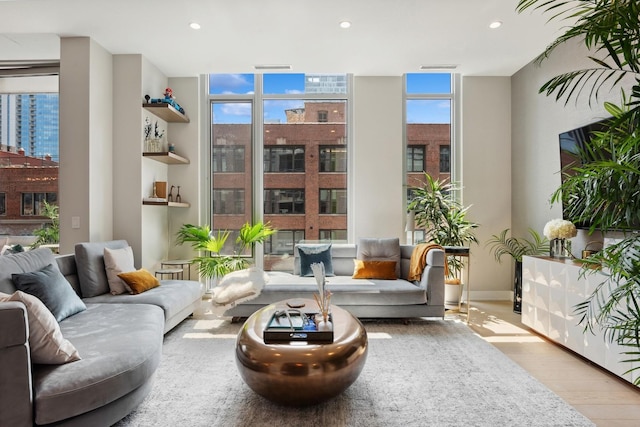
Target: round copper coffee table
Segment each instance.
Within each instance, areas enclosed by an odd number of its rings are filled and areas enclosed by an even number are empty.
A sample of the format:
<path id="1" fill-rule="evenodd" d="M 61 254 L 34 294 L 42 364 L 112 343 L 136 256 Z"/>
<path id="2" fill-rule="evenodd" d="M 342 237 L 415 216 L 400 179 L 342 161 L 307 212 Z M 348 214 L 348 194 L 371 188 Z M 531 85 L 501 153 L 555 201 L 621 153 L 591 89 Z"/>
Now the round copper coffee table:
<path id="1" fill-rule="evenodd" d="M 249 317 L 238 334 L 236 342 L 236 363 L 243 379 L 250 388 L 258 394 L 278 404 L 297 406 L 316 404 L 336 396 L 344 391 L 356 380 L 365 364 L 367 352 L 367 334 L 361 322 L 349 312 L 336 306 L 331 306 L 334 329 L 334 341 L 329 344 L 317 344 L 306 342 L 296 342 L 277 344 L 265 344 L 262 333 L 274 311 L 286 308 L 286 300 L 262 308 Z M 311 300 L 302 300 L 306 307 L 316 308 L 315 302 Z"/>

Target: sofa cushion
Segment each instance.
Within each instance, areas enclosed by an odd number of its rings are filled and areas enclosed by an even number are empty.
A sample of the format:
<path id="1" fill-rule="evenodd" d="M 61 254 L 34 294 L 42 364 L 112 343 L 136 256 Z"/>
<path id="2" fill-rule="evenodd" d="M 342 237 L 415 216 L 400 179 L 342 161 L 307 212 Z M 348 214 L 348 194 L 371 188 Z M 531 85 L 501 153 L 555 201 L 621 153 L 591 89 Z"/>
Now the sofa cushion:
<path id="1" fill-rule="evenodd" d="M 356 279 L 378 279 L 393 280 L 398 278 L 396 271 L 396 261 L 367 261 L 354 259 L 354 273 L 352 277 Z"/>
<path id="2" fill-rule="evenodd" d="M 49 310 L 39 299 L 32 295 L 20 291 L 16 291 L 11 295 L 0 293 L 0 301 L 16 301 L 24 304 L 27 311 L 27 317 L 29 328 L 29 335 L 28 339 L 31 359 L 32 363 L 41 364 L 61 364 L 73 361 L 80 360 L 80 356 L 77 350 L 68 340 L 64 338 L 60 329 L 59 325 Z"/>
<path id="3" fill-rule="evenodd" d="M 317 263 L 324 263 L 325 276 L 329 277 L 334 275 L 332 263 L 331 244 L 299 244 L 297 247 L 300 259 L 300 275 L 308 277 L 314 275 L 310 264 Z"/>
<path id="4" fill-rule="evenodd" d="M 131 247 L 127 246 L 126 248 L 118 249 L 104 248 L 104 261 L 110 292 L 114 295 L 125 293 L 131 293 L 131 289 L 124 280 L 117 276 L 120 274 L 135 271 L 133 251 Z"/>
<path id="5" fill-rule="evenodd" d="M 49 248 L 38 248 L 31 251 L 15 254 L 0 256 L 0 292 L 11 294 L 17 290 L 11 278 L 12 274 L 17 273 L 22 273 L 36 271 L 50 264 L 55 263 L 55 256 Z"/>
<path id="6" fill-rule="evenodd" d="M 157 278 L 153 276 L 150 272 L 145 269 L 141 269 L 136 271 L 121 273 L 117 276 L 124 281 L 131 290 L 131 294 L 139 294 L 159 286 L 160 284 Z"/>
<path id="7" fill-rule="evenodd" d="M 115 241 L 84 243 L 76 244 L 75 249 L 76 261 L 80 285 L 83 298 L 91 297 L 104 294 L 110 292 L 104 261 L 104 248 L 117 249 L 125 248 L 130 245 L 124 240 L 113 240 Z"/>
<path id="8" fill-rule="evenodd" d="M 49 309 L 55 318 L 55 320 L 59 322 L 66 318 L 86 309 L 85 305 L 59 270 L 55 262 L 37 271 L 25 273 L 17 273 L 12 274 L 12 279 L 17 289 L 29 294 L 33 295 L 43 302 L 45 306 Z"/>
<path id="9" fill-rule="evenodd" d="M 359 241 L 357 251 L 357 259 L 364 260 L 389 261 L 396 261 L 396 276 L 401 278 L 401 254 L 399 238 L 361 238 Z"/>
<path id="10" fill-rule="evenodd" d="M 114 295 L 108 293 L 94 297 L 84 299 L 85 304 L 96 303 L 151 304 L 162 308 L 165 313 L 165 322 L 167 322 L 182 311 L 201 299 L 202 293 L 201 284 L 195 281 L 181 280 L 160 280 L 160 286 L 139 294 L 133 295 L 128 294 Z"/>
<path id="11" fill-rule="evenodd" d="M 53 423 L 102 407 L 130 393 L 147 382 L 151 378 L 158 366 L 161 358 L 164 322 L 162 310 L 158 307 L 146 304 L 89 304 L 86 310 L 59 323 L 62 333 L 78 350 L 83 359 L 71 363 L 52 367 L 48 365 L 35 365 L 33 371 L 35 423 L 39 425 Z"/>

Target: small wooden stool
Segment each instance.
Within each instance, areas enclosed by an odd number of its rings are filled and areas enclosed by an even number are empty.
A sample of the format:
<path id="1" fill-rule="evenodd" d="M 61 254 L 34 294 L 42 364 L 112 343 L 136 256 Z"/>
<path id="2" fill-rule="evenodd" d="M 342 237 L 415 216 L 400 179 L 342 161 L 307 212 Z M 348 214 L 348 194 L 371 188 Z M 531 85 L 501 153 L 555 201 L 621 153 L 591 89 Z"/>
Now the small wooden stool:
<path id="1" fill-rule="evenodd" d="M 180 268 L 164 268 L 155 271 L 155 275 L 156 277 L 161 276 L 158 278 L 162 279 L 165 275 L 170 275 L 171 280 L 172 279 L 182 279 L 183 274 L 183 270 Z"/>

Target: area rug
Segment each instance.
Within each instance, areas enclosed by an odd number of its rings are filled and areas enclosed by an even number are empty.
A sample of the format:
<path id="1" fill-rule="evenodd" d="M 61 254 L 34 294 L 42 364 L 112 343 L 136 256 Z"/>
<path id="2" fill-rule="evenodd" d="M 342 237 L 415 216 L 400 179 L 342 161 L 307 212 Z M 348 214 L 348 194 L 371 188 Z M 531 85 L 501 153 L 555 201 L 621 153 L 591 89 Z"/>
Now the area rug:
<path id="1" fill-rule="evenodd" d="M 341 426 L 382 427 L 395 426 L 438 426 L 491 426 L 594 426 L 591 422 L 494 347 L 478 336 L 464 324 L 455 320 L 418 320 L 405 324 L 398 322 L 364 322 L 370 340 L 366 365 L 357 381 L 341 395 L 325 403 L 305 408 L 281 407 L 257 395 L 244 384 L 236 368 L 234 356 L 235 336 L 242 325 L 224 320 L 199 320 L 189 319 L 165 336 L 162 361 L 156 376 L 152 392 L 136 410 L 116 425 L 120 427 L 131 426 L 274 426 L 328 427 Z"/>

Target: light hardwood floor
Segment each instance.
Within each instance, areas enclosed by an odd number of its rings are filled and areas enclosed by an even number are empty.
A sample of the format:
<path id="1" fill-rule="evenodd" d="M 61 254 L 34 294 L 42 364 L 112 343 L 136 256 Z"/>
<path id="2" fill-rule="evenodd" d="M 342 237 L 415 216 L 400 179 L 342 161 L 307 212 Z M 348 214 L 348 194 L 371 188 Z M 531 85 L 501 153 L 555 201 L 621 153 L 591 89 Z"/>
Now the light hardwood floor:
<path id="1" fill-rule="evenodd" d="M 640 388 L 635 387 L 558 345 L 546 340 L 521 323 L 520 315 L 513 313 L 511 302 L 476 302 L 472 301 L 469 326 L 486 340 L 494 345 L 533 376 L 600 427 L 640 427 Z M 466 315 L 452 312 L 446 316 L 457 316 L 466 321 Z"/>

